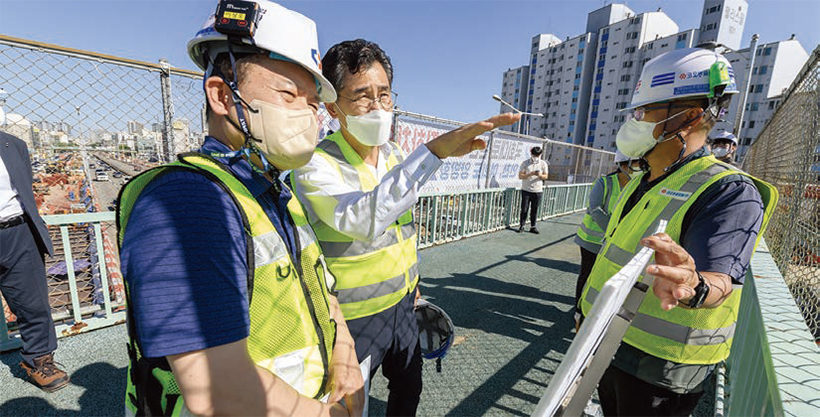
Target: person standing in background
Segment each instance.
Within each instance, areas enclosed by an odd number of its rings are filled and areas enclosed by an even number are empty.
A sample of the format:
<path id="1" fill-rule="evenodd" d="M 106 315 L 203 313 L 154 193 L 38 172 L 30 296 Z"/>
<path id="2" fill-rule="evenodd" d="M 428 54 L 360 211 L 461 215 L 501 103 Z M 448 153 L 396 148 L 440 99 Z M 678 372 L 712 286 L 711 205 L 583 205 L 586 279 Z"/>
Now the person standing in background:
<path id="1" fill-rule="evenodd" d="M 528 209 L 529 208 L 531 228 L 530 233 L 539 234 L 536 225 L 536 221 L 537 213 L 543 192 L 544 182 L 548 177 L 548 164 L 541 157 L 543 151 L 541 147 L 536 146 L 530 149 L 531 158 L 523 161 L 519 169 L 519 177 L 522 181 L 521 196 L 521 205 L 519 233 L 524 230 Z"/>
<path id="2" fill-rule="evenodd" d="M 39 215 L 32 188 L 33 178 L 30 157 L 25 142 L 7 133 L 0 132 L 0 288 L 12 312 L 16 315 L 21 339 L 23 360 L 20 364 L 33 384 L 47 392 L 56 391 L 68 385 L 70 378 L 66 372 L 59 368 L 53 358 L 57 346 L 55 330 L 51 315 L 44 261 L 45 254 L 53 254 L 52 242 L 47 227 Z"/>
<path id="3" fill-rule="evenodd" d="M 580 296 L 604 239 L 604 233 L 606 229 L 611 215 L 623 187 L 633 178 L 637 176 L 642 172 L 640 159 L 631 159 L 619 151 L 616 151 L 614 162 L 617 168 L 615 171 L 596 180 L 590 193 L 588 208 L 575 237 L 575 243 L 579 245 L 581 253 L 581 268 L 576 286 L 576 310 L 575 314 L 576 328 L 580 325 L 581 311 L 580 306 Z"/>

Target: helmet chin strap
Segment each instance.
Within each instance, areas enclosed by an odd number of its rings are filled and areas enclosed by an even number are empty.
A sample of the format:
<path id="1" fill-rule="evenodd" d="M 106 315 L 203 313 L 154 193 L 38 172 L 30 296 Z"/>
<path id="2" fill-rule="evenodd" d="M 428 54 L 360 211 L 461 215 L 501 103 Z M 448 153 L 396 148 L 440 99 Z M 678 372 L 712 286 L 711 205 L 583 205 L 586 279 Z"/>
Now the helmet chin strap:
<path id="1" fill-rule="evenodd" d="M 671 164 L 663 169 L 664 174 L 679 165 L 683 159 L 687 149 L 687 142 L 681 134 L 682 129 L 701 119 L 708 109 L 704 110 L 695 117 L 685 122 L 675 130 L 677 131 L 674 136 L 666 138 L 666 136 L 669 132 L 664 131 L 660 137 L 664 139 L 657 143 L 662 143 L 675 138 L 676 137 L 680 140 L 682 147 L 676 160 Z M 664 128 L 665 128 L 669 121 L 664 122 Z"/>
<path id="2" fill-rule="evenodd" d="M 238 123 L 231 118 L 229 114 L 224 117 L 231 125 L 242 133 L 245 139 L 243 145 L 235 151 L 224 153 L 212 153 L 211 157 L 225 157 L 232 158 L 240 155 L 244 155 L 251 167 L 253 171 L 263 175 L 270 174 L 274 181 L 274 187 L 277 192 L 281 190 L 278 179 L 280 171 L 267 160 L 261 150 L 256 146 L 255 142 L 263 142 L 251 135 L 242 105 L 244 104 L 250 112 L 258 114 L 259 110 L 252 107 L 243 99 L 238 90 L 238 83 L 235 57 L 230 42 L 228 45 L 228 53 L 230 58 L 233 75 L 233 80 L 228 80 L 215 64 L 208 58 L 209 63 L 214 75 L 216 75 L 221 78 L 231 91 L 239 121 Z M 256 154 L 261 161 L 263 168 L 258 168 L 251 160 L 251 154 Z"/>
<path id="3" fill-rule="evenodd" d="M 663 169 L 663 172 L 667 172 L 681 163 L 687 148 L 687 144 L 685 140 L 679 131 L 675 136 L 678 137 L 682 145 L 682 147 L 680 151 L 677 159 L 670 165 Z"/>

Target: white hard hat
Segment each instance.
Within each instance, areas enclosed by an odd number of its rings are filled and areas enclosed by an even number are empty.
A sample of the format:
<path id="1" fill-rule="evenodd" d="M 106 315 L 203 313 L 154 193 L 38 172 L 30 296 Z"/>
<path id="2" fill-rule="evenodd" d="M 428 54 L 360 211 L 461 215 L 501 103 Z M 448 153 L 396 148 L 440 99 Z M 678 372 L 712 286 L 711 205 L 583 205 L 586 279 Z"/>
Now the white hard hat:
<path id="1" fill-rule="evenodd" d="M 441 360 L 446 354 L 453 342 L 455 329 L 452 321 L 443 309 L 423 299 L 418 299 L 415 309 L 415 314 L 419 330 L 419 339 L 422 356 L 426 359 L 437 359 L 437 371 L 441 371 Z"/>
<path id="2" fill-rule="evenodd" d="M 618 163 L 629 161 L 631 158 L 623 154 L 620 150 L 616 150 L 614 160 L 615 165 L 616 164 L 620 164 Z"/>
<path id="3" fill-rule="evenodd" d="M 735 135 L 730 132 L 724 131 L 721 132 L 715 135 L 710 138 L 713 142 L 716 140 L 726 140 L 731 141 L 734 145 L 738 146 L 738 141 Z"/>
<path id="4" fill-rule="evenodd" d="M 259 13 L 255 31 L 252 38 L 246 37 L 241 38 L 241 42 L 248 47 L 232 45 L 234 52 L 246 52 L 254 50 L 263 50 L 277 55 L 272 57 L 276 59 L 286 58 L 309 71 L 315 78 L 319 92 L 319 97 L 322 102 L 335 102 L 336 92 L 332 85 L 322 74 L 316 27 L 315 22 L 303 15 L 266 0 L 248 0 L 259 4 Z M 208 61 L 214 59 L 219 53 L 228 52 L 228 36 L 217 31 L 214 27 L 216 17 L 213 13 L 187 46 L 190 58 L 203 70 L 209 72 Z"/>
<path id="5" fill-rule="evenodd" d="M 716 52 L 699 48 L 687 48 L 668 52 L 660 55 L 645 63 L 635 88 L 630 105 L 627 109 L 632 109 L 653 103 L 697 97 L 710 98 L 739 92 L 736 84 L 733 70 L 728 60 Z"/>

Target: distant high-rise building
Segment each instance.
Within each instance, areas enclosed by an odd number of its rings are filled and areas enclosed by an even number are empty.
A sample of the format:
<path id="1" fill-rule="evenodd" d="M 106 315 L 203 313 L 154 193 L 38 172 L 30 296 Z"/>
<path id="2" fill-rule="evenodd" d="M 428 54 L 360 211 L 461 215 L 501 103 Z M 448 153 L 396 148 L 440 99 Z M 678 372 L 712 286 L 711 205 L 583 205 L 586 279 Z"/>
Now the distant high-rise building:
<path id="1" fill-rule="evenodd" d="M 544 117 L 524 116 L 520 124 L 507 129 L 535 136 L 612 151 L 616 150 L 615 135 L 627 116 L 621 110 L 628 107 L 644 63 L 661 54 L 678 49 L 694 47 L 706 42 L 713 42 L 732 49 L 739 48 L 746 18 L 747 4 L 746 0 L 704 0 L 700 28 L 680 30 L 677 24 L 661 10 L 637 14 L 624 4 L 611 4 L 589 13 L 584 34 L 562 40 L 554 34 L 541 34 L 532 38 L 528 65 L 506 71 L 503 76 L 501 97 L 525 112 L 542 113 Z M 741 155 L 779 103 L 780 94 L 793 80 L 809 56 L 796 39 L 759 46 L 746 113 L 741 131 Z M 746 61 L 740 56 L 748 56 L 748 49 L 725 54 L 733 64 L 740 89 L 746 88 Z M 716 129 L 732 130 L 740 98 L 735 97 L 725 123 L 719 124 Z M 597 161 L 577 161 L 583 165 L 595 164 Z M 528 81 L 524 75 L 528 71 Z"/>
<path id="2" fill-rule="evenodd" d="M 713 42 L 735 50 L 740 48 L 742 39 L 742 35 L 745 23 L 748 6 L 746 0 L 705 0 L 701 19 L 700 34 L 698 44 L 709 42 Z"/>
<path id="3" fill-rule="evenodd" d="M 143 133 L 144 125 L 141 123 L 133 120 L 129 120 L 127 123 L 127 132 L 132 135 L 142 135 Z"/>
<path id="4" fill-rule="evenodd" d="M 510 69 L 504 73 L 501 93 L 500 96 L 503 100 L 519 109 L 523 109 L 526 104 L 525 100 L 529 78 L 529 66 L 525 65 L 514 69 Z M 518 122 L 512 125 L 502 127 L 502 129 L 515 132 L 520 132 L 521 124 Z M 501 104 L 500 113 L 512 111 L 506 105 Z"/>
<path id="5" fill-rule="evenodd" d="M 714 132 L 725 131 L 735 132 L 740 143 L 736 153 L 738 160 L 742 160 L 748 151 L 748 147 L 762 130 L 765 125 L 771 118 L 783 99 L 783 93 L 792 83 L 808 59 L 809 55 L 797 39 L 793 39 L 757 45 L 751 81 L 748 81 L 750 49 L 747 48 L 732 52 L 727 52 L 726 55 L 733 67 L 740 91 L 747 87 L 749 92 L 744 111 L 743 121 L 738 129 L 736 125 L 739 116 L 740 94 L 733 98 L 724 122 L 718 122 Z"/>

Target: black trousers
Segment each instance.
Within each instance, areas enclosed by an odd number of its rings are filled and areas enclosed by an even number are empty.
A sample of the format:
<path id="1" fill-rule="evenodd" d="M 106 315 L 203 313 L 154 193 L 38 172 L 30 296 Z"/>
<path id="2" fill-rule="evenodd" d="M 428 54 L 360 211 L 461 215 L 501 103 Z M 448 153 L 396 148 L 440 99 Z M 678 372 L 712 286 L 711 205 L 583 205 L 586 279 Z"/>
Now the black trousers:
<path id="1" fill-rule="evenodd" d="M 577 280 L 575 293 L 576 295 L 575 299 L 576 311 L 580 312 L 580 303 L 583 290 L 596 259 L 597 254 L 590 251 L 582 247 L 580 248 L 581 254 L 581 269 Z"/>
<path id="2" fill-rule="evenodd" d="M 33 359 L 52 352 L 57 348 L 56 336 L 49 305 L 47 283 L 43 256 L 36 243 L 27 222 L 19 225 L 0 230 L 0 290 L 8 303 L 11 311 L 17 316 L 17 322 L 22 342 L 22 355 L 24 360 L 33 366 Z"/>
<path id="3" fill-rule="evenodd" d="M 414 311 L 415 290 L 407 295 L 397 304 L 386 310 L 371 316 L 347 321 L 347 325 L 354 340 L 357 356 L 360 362 L 370 355 L 371 359 L 371 379 L 381 365 L 383 374 L 388 380 L 389 393 L 386 412 L 386 416 L 415 416 L 422 389 L 422 362 L 418 328 Z"/>
<path id="4" fill-rule="evenodd" d="M 536 220 L 538 209 L 543 192 L 536 193 L 522 190 L 521 193 L 522 196 L 520 218 L 520 227 L 524 226 L 527 215 L 528 207 L 530 214 L 530 222 L 533 229 L 536 225 Z"/>
<path id="5" fill-rule="evenodd" d="M 604 416 L 689 416 L 697 405 L 704 391 L 685 394 L 678 394 L 666 389 L 646 382 L 613 366 L 609 366 L 605 372 L 598 386 L 598 393 Z"/>

